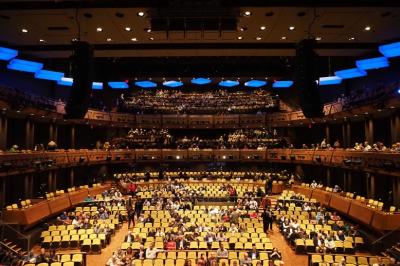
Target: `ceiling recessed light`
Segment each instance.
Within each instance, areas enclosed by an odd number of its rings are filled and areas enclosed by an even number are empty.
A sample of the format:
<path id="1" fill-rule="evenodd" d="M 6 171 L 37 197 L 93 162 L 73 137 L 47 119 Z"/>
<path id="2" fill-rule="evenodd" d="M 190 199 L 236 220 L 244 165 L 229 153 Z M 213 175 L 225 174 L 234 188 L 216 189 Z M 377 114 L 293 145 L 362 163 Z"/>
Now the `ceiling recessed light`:
<path id="1" fill-rule="evenodd" d="M 260 26 L 260 30 L 262 30 L 262 31 L 266 30 L 266 26 Z"/>
<path id="2" fill-rule="evenodd" d="M 366 31 L 370 31 L 371 29 L 371 27 L 369 26 L 365 26 L 364 30 Z"/>
<path id="3" fill-rule="evenodd" d="M 149 37 L 149 40 L 153 41 L 154 39 L 154 37 Z"/>
<path id="4" fill-rule="evenodd" d="M 295 29 L 295 26 L 289 26 L 289 30 L 292 31 Z"/>
<path id="5" fill-rule="evenodd" d="M 20 31 L 23 33 L 28 33 L 28 29 L 24 28 Z"/>
<path id="6" fill-rule="evenodd" d="M 260 36 L 257 36 L 256 39 L 258 41 L 262 39 Z"/>
<path id="7" fill-rule="evenodd" d="M 137 40 L 137 38 L 133 37 L 135 38 L 131 38 L 131 42 L 132 41 L 136 42 Z"/>
<path id="8" fill-rule="evenodd" d="M 97 27 L 96 30 L 98 32 L 102 32 L 104 30 L 100 27 Z"/>
<path id="9" fill-rule="evenodd" d="M 107 38 L 106 40 L 107 42 L 111 42 L 113 40 L 111 38 Z"/>
<path id="10" fill-rule="evenodd" d="M 242 40 L 244 38 L 242 36 L 238 36 L 237 38 L 238 40 Z"/>
<path id="11" fill-rule="evenodd" d="M 139 11 L 137 14 L 138 16 L 142 17 L 146 14 L 142 11 Z"/>
<path id="12" fill-rule="evenodd" d="M 317 41 L 323 40 L 322 39 L 322 37 L 318 36 L 314 39 Z"/>
<path id="13" fill-rule="evenodd" d="M 349 37 L 350 42 L 351 41 L 355 40 L 355 37 Z"/>
<path id="14" fill-rule="evenodd" d="M 282 40 L 286 40 L 288 38 L 286 36 L 282 36 L 281 39 Z"/>
<path id="15" fill-rule="evenodd" d="M 131 27 L 125 27 L 125 31 L 131 31 Z"/>
<path id="16" fill-rule="evenodd" d="M 247 10 L 244 12 L 244 16 L 248 16 L 247 17 L 251 16 L 251 12 Z"/>

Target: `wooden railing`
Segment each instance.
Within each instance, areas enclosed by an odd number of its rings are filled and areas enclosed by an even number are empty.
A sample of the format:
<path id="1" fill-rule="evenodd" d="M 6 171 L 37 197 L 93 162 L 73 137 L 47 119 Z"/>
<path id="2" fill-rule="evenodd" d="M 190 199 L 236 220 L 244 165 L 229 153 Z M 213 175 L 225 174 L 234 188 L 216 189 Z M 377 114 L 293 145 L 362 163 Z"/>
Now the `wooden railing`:
<path id="1" fill-rule="evenodd" d="M 103 150 L 64 150 L 49 152 L 0 153 L 0 176 L 12 175 L 39 170 L 51 169 L 55 167 L 66 167 L 89 164 L 119 163 L 134 162 L 156 162 L 160 161 L 171 162 L 187 161 L 196 162 L 218 161 L 223 162 L 267 162 L 288 163 L 322 165 L 349 168 L 355 168 L 367 171 L 372 171 L 395 176 L 400 176 L 400 153 L 380 152 L 362 152 L 338 149 L 334 150 L 281 149 L 256 150 L 254 149 L 205 149 L 201 150 L 157 149 L 141 149 L 129 150 L 128 149 L 107 151 Z"/>
<path id="2" fill-rule="evenodd" d="M 294 186 L 292 189 L 297 193 L 303 194 L 308 198 L 314 198 L 323 205 L 331 208 L 353 219 L 354 220 L 378 231 L 389 231 L 398 229 L 400 222 L 400 214 L 398 213 L 392 214 L 368 207 L 367 205 L 359 201 L 341 196 L 340 193 L 329 192 L 324 190 L 301 186 Z"/>

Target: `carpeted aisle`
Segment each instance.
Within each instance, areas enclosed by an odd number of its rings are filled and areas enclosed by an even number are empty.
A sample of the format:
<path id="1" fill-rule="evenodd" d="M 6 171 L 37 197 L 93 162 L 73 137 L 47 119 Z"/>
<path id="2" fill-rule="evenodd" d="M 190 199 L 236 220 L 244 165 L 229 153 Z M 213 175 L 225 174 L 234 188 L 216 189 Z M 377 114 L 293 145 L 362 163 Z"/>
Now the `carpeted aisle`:
<path id="1" fill-rule="evenodd" d="M 125 236 L 128 232 L 127 223 L 124 223 L 123 225 L 116 233 L 111 239 L 111 242 L 106 248 L 102 249 L 102 253 L 100 254 L 92 254 L 87 256 L 87 266 L 104 266 L 109 258 L 112 256 L 113 252 L 120 248 Z"/>
<path id="2" fill-rule="evenodd" d="M 273 231 L 269 233 L 269 237 L 274 247 L 275 247 L 281 252 L 283 259 L 284 265 L 287 266 L 307 266 L 308 264 L 308 256 L 306 255 L 297 255 L 292 249 L 286 241 L 283 236 L 279 231 L 279 230 L 275 223 L 273 226 Z"/>

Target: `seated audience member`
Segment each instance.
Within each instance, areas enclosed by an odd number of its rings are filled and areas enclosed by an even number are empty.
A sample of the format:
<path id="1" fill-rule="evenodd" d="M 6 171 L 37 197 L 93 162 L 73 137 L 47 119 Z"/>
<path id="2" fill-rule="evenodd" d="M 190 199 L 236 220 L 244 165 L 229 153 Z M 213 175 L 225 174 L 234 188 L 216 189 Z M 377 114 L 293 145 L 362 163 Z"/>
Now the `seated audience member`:
<path id="1" fill-rule="evenodd" d="M 224 247 L 222 242 L 220 242 L 219 245 L 219 249 L 217 251 L 217 258 L 228 258 L 228 250 L 225 248 Z"/>
<path id="2" fill-rule="evenodd" d="M 157 257 L 157 253 L 162 252 L 164 252 L 164 250 L 160 249 L 154 247 L 154 242 L 153 242 L 149 244 L 151 245 L 146 249 L 146 259 L 155 259 Z"/>
<path id="3" fill-rule="evenodd" d="M 242 260 L 241 258 L 240 261 L 240 266 L 252 266 L 252 259 L 249 257 L 248 253 L 244 253 L 243 256 Z"/>
<path id="4" fill-rule="evenodd" d="M 257 251 L 256 246 L 254 243 L 252 246 L 252 250 L 248 252 L 248 255 L 250 259 L 254 260 L 258 260 L 259 258 L 259 251 Z"/>

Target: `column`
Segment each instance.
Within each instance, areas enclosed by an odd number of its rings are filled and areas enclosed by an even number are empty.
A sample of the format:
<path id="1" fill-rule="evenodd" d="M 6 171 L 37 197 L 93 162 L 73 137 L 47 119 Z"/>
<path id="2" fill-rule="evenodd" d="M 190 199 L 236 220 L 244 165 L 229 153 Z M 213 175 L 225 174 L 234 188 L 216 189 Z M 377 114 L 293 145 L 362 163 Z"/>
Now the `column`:
<path id="1" fill-rule="evenodd" d="M 392 144 L 400 141 L 400 113 L 397 111 L 393 111 L 391 114 L 390 121 L 391 139 Z"/>
<path id="2" fill-rule="evenodd" d="M 69 179 L 69 186 L 72 187 L 74 186 L 74 182 L 75 176 L 74 169 L 72 168 L 70 168 Z"/>
<path id="3" fill-rule="evenodd" d="M 7 150 L 7 139 L 8 123 L 8 119 L 5 114 L 6 113 L 2 113 L 0 116 L 0 150 Z"/>
<path id="4" fill-rule="evenodd" d="M 53 140 L 54 141 L 58 144 L 57 141 L 57 123 L 56 125 L 55 121 L 51 121 L 49 125 L 49 141 Z"/>
<path id="5" fill-rule="evenodd" d="M 366 116 L 364 123 L 365 125 L 365 140 L 371 145 L 374 141 L 374 130 L 373 117 L 371 116 Z"/>
<path id="6" fill-rule="evenodd" d="M 326 186 L 331 186 L 331 169 L 332 168 L 328 167 L 326 169 Z"/>
<path id="7" fill-rule="evenodd" d="M 375 175 L 367 172 L 366 174 L 367 196 L 369 198 L 374 198 L 375 196 L 375 184 L 376 186 L 375 179 Z"/>
<path id="8" fill-rule="evenodd" d="M 25 199 L 32 198 L 33 196 L 33 178 L 32 174 L 28 174 L 25 176 L 24 185 L 24 195 Z"/>
<path id="9" fill-rule="evenodd" d="M 353 192 L 352 183 L 352 173 L 349 169 L 347 172 L 347 183 L 346 187 L 347 187 L 346 191 L 351 192 Z"/>
<path id="10" fill-rule="evenodd" d="M 6 178 L 4 177 L 2 178 L 0 178 L 0 206 L 1 208 L 5 205 L 6 201 Z"/>
<path id="11" fill-rule="evenodd" d="M 26 149 L 33 149 L 34 147 L 34 123 L 32 119 L 28 118 L 25 123 L 25 145 Z"/>
<path id="12" fill-rule="evenodd" d="M 399 206 L 400 204 L 400 182 L 398 177 L 393 177 L 393 181 L 392 182 L 393 186 L 392 190 L 393 194 L 393 205 L 395 206 Z"/>
<path id="13" fill-rule="evenodd" d="M 348 148 L 352 146 L 351 139 L 351 121 L 347 118 L 345 118 L 342 125 L 343 144 L 342 146 L 345 148 Z"/>
<path id="14" fill-rule="evenodd" d="M 329 123 L 326 123 L 325 126 L 325 133 L 326 143 L 328 143 L 332 145 L 334 144 L 332 143 L 331 142 L 330 131 L 330 127 Z"/>
<path id="15" fill-rule="evenodd" d="M 55 180 L 57 176 L 56 177 L 56 172 L 54 171 L 49 171 L 48 174 L 48 187 L 47 191 L 50 192 L 52 192 L 56 190 L 56 180 Z"/>
<path id="16" fill-rule="evenodd" d="M 70 138 L 70 144 L 72 149 L 76 148 L 75 147 L 75 125 L 71 125 Z"/>

